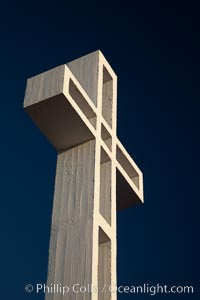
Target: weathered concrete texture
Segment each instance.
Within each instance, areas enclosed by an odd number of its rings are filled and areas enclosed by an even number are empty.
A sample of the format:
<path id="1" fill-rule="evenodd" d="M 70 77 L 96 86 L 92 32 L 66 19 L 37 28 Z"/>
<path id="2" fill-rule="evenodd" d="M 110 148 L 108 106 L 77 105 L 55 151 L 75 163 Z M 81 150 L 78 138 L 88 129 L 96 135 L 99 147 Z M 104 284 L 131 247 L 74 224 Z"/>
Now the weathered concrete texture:
<path id="1" fill-rule="evenodd" d="M 36 76 L 33 77 L 27 80 L 26 93 L 25 92 L 24 107 L 26 107 L 35 104 L 43 100 L 50 98 L 59 94 L 62 93 L 63 87 L 64 77 L 65 67 L 66 66 L 62 65 L 53 69 Z"/>
<path id="2" fill-rule="evenodd" d="M 113 113 L 112 115 L 113 103 L 113 82 L 112 78 L 108 75 L 106 75 L 107 73 L 106 69 L 104 67 L 103 72 L 103 80 L 102 99 L 102 114 L 105 119 L 110 127 L 112 128 L 112 119 Z"/>
<path id="3" fill-rule="evenodd" d="M 109 161 L 102 163 L 100 166 L 100 212 L 102 215 L 111 226 L 111 161 Z"/>
<path id="4" fill-rule="evenodd" d="M 99 244 L 99 256 L 98 275 L 98 300 L 110 300 L 111 298 L 111 294 L 109 288 L 111 284 L 111 242 L 109 241 L 106 242 L 101 244 Z"/>
<path id="5" fill-rule="evenodd" d="M 99 51 L 94 52 L 77 59 L 66 64 L 80 83 L 88 95 L 95 105 L 97 105 L 97 96 L 98 82 L 99 62 Z"/>
<path id="6" fill-rule="evenodd" d="M 58 155 L 56 178 L 53 210 L 51 236 L 49 255 L 48 284 L 57 283 L 73 287 L 75 283 L 86 286 L 92 282 L 91 273 L 92 275 L 92 249 L 93 245 L 92 241 L 93 221 L 94 193 L 94 173 L 95 151 L 95 141 L 93 140 L 71 149 Z M 85 299 L 91 299 L 91 294 L 84 295 L 72 293 L 64 296 L 60 294 L 46 294 L 46 300 Z"/>

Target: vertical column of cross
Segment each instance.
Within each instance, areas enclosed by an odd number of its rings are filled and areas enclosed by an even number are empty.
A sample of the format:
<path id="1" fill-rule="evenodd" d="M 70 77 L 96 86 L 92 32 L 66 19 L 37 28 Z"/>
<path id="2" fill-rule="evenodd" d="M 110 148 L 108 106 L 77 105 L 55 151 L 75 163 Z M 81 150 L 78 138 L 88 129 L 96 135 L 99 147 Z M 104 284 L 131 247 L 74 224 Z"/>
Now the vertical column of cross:
<path id="1" fill-rule="evenodd" d="M 100 141 L 101 135 L 101 111 L 102 99 L 101 95 L 102 85 L 102 71 L 99 64 L 98 74 L 97 89 L 97 118 L 96 123 L 95 156 L 95 166 L 94 189 L 94 193 L 93 224 L 93 238 L 92 261 L 92 286 L 95 290 L 92 294 L 92 300 L 98 300 L 98 293 L 96 289 L 96 286 L 98 289 L 98 256 L 99 234 L 99 224 L 98 220 L 100 197 L 100 172 L 101 150 L 101 145 Z"/>
<path id="2" fill-rule="evenodd" d="M 110 92 L 109 96 L 112 103 L 111 111 L 112 117 L 111 131 L 112 141 L 112 148 L 111 171 L 111 280 L 110 293 L 111 291 L 110 298 L 112 300 L 116 300 L 117 298 L 116 286 L 117 284 L 117 270 L 116 266 L 117 260 L 117 239 L 116 216 L 116 166 L 115 162 L 116 156 L 116 145 L 117 137 L 116 139 L 117 121 L 117 77 L 110 67 L 109 72 L 109 86 Z"/>
<path id="3" fill-rule="evenodd" d="M 111 204 L 112 220 L 111 227 L 112 225 L 113 238 L 111 246 L 111 282 L 113 288 L 114 286 L 114 291 L 112 287 L 112 289 L 111 300 L 116 300 L 117 298 L 116 286 L 117 284 L 117 234 L 116 205 L 116 166 L 115 161 L 116 157 L 117 129 L 117 76 L 113 73 L 112 80 L 113 84 L 112 85 L 112 135 L 112 157 L 113 155 L 112 164 L 112 189 Z"/>
<path id="4" fill-rule="evenodd" d="M 116 280 L 116 167 L 115 163 L 116 153 L 116 106 L 117 80 L 116 76 L 108 64 L 104 57 L 100 54 L 99 58 L 98 73 L 98 85 L 97 106 L 98 110 L 96 131 L 97 130 L 95 164 L 95 185 L 94 194 L 95 192 L 93 235 L 93 269 L 92 284 L 96 286 L 97 285 L 99 290 L 98 293 L 93 293 L 92 300 L 116 300 L 116 294 L 115 290 Z M 110 286 L 113 285 L 112 292 L 110 292 Z"/>

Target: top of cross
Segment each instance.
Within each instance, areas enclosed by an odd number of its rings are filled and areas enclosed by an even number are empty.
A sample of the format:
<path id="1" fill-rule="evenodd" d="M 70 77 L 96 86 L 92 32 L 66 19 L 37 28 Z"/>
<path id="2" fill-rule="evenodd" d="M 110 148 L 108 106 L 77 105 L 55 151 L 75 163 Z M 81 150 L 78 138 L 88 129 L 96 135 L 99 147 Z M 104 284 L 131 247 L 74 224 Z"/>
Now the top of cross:
<path id="1" fill-rule="evenodd" d="M 84 56 L 69 63 L 58 67 L 28 79 L 24 103 L 24 107 L 31 117 L 54 147 L 60 152 L 87 141 L 95 138 L 100 142 L 101 148 L 101 162 L 108 160 L 114 160 L 117 170 L 117 208 L 119 209 L 130 206 L 135 203 L 143 202 L 143 178 L 142 173 L 120 142 L 116 135 L 117 85 L 117 77 L 116 75 L 100 51 L 96 51 L 88 55 Z"/>

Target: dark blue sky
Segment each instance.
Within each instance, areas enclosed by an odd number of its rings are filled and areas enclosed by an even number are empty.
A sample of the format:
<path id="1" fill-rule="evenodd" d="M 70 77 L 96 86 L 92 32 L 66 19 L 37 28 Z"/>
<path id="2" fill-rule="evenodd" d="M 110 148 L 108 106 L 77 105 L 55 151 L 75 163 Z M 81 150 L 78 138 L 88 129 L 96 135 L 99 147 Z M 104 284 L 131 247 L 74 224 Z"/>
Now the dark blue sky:
<path id="1" fill-rule="evenodd" d="M 1 298 L 14 300 L 43 299 L 45 295 L 25 294 L 24 284 L 45 282 L 46 276 L 56 157 L 56 153 L 22 109 L 26 80 L 27 78 L 84 55 L 98 49 L 102 51 L 118 76 L 118 136 L 136 162 L 144 173 L 145 204 L 118 213 L 118 284 L 133 285 L 147 283 L 151 284 L 194 285 L 195 295 L 163 295 L 156 296 L 171 299 L 199 299 L 199 214 L 200 144 L 199 137 L 200 103 L 199 72 L 200 68 L 199 21 L 200 13 L 197 7 L 190 6 L 184 2 L 179 3 L 175 1 L 172 6 L 144 1 L 137 5 L 123 2 L 119 5 L 115 3 L 107 4 L 100 2 L 91 6 L 84 3 L 63 1 L 52 2 L 46 1 L 26 1 L 10 2 L 2 6 L 0 22 L 1 42 L 1 70 L 0 74 L 1 90 L 1 146 L 0 150 L 1 164 L 0 182 L 1 232 Z M 145 299 L 151 296 L 122 294 L 117 299 Z"/>

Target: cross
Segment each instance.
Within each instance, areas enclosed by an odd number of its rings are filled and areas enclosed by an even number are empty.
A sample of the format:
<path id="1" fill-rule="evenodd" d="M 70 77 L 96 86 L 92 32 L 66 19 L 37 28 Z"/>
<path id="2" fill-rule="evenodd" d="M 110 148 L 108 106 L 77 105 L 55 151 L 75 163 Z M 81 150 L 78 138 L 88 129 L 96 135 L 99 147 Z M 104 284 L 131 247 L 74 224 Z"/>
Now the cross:
<path id="1" fill-rule="evenodd" d="M 117 120 L 116 116 L 117 104 L 117 76 L 100 51 L 96 51 L 87 55 L 38 75 L 27 80 L 27 84 L 24 102 L 24 108 L 53 146 L 58 151 L 54 196 L 50 242 L 47 286 L 53 285 L 66 286 L 71 289 L 66 293 L 46 293 L 46 300 L 117 300 L 117 290 L 109 290 L 110 285 L 114 286 L 117 282 L 116 275 L 116 211 L 129 207 L 137 203 L 143 202 L 143 180 L 142 173 L 118 139 L 116 133 Z"/>

